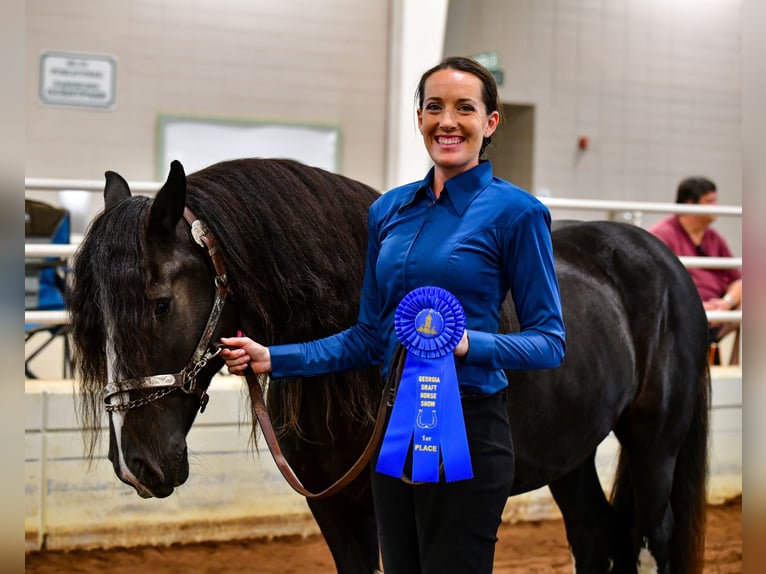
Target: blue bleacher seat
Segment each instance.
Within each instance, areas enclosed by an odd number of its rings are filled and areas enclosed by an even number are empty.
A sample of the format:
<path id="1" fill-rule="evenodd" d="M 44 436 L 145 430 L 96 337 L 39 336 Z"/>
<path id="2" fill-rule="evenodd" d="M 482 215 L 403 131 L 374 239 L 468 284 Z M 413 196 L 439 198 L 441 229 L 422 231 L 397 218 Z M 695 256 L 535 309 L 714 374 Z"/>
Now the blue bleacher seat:
<path id="1" fill-rule="evenodd" d="M 66 286 L 67 260 L 55 257 L 25 258 L 25 310 L 65 310 L 64 293 Z M 65 209 L 53 206 L 43 202 L 26 199 L 25 204 L 25 243 L 66 244 L 70 243 L 70 213 Z M 28 378 L 37 378 L 30 363 L 35 359 L 57 339 L 61 338 L 64 347 L 63 356 L 62 378 L 71 377 L 71 356 L 67 323 L 42 325 L 25 324 L 25 373 Z"/>

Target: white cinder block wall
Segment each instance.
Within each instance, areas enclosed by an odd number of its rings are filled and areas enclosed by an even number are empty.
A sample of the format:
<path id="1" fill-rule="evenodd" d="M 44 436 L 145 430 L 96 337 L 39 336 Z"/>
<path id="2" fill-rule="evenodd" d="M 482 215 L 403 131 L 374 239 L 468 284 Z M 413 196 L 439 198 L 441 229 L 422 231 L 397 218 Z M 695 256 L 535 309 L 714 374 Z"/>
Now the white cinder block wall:
<path id="1" fill-rule="evenodd" d="M 119 171 L 130 181 L 156 179 L 156 128 L 159 113 L 266 121 L 337 125 L 341 131 L 340 171 L 380 189 L 385 189 L 388 83 L 396 72 L 390 69 L 391 7 L 414 0 L 339 0 L 233 1 L 188 3 L 168 0 L 108 0 L 104 2 L 38 0 L 26 4 L 27 176 L 99 179 L 107 168 Z M 678 180 L 689 174 L 703 173 L 718 183 L 721 204 L 742 204 L 741 119 L 740 90 L 741 0 L 452 0 L 449 5 L 444 54 L 498 53 L 505 80 L 500 90 L 503 101 L 535 106 L 533 191 L 561 197 L 672 201 Z M 116 106 L 107 111 L 45 106 L 38 100 L 39 60 L 41 53 L 52 50 L 109 54 L 117 58 Z M 740 218 L 722 217 L 717 224 L 737 254 L 741 254 Z M 554 212 L 554 217 L 602 217 L 604 213 Z M 421 28 L 424 36 L 442 34 L 425 18 Z M 590 149 L 582 154 L 576 148 L 579 135 L 590 138 Z M 660 216 L 646 213 L 641 223 L 648 226 Z"/>
<path id="2" fill-rule="evenodd" d="M 741 99 L 740 82 L 741 0 L 483 0 L 476 2 L 453 0 L 450 5 L 444 54 L 448 55 L 496 52 L 506 80 L 499 93 L 504 102 L 535 106 L 534 193 L 548 191 L 555 197 L 673 202 L 677 183 L 687 175 L 704 174 L 717 183 L 721 204 L 742 204 Z M 735 254 L 741 254 L 741 219 L 722 216 L 716 224 L 729 240 Z M 590 137 L 590 149 L 578 153 L 578 136 Z M 645 214 L 641 223 L 648 226 L 661 216 Z M 570 214 L 554 212 L 554 216 L 585 218 L 582 211 Z"/>
<path id="3" fill-rule="evenodd" d="M 378 188 L 383 186 L 388 65 L 388 0 L 280 0 L 225 0 L 193 3 L 177 0 L 106 0 L 94 3 L 86 0 L 38 0 L 26 4 L 26 173 L 28 177 L 101 179 L 106 169 L 117 171 L 130 181 L 155 181 L 156 133 L 158 114 L 168 114 L 338 126 L 341 132 L 340 167 L 343 173 Z M 48 51 L 114 55 L 116 59 L 116 103 L 112 111 L 44 106 L 38 97 L 40 55 Z"/>

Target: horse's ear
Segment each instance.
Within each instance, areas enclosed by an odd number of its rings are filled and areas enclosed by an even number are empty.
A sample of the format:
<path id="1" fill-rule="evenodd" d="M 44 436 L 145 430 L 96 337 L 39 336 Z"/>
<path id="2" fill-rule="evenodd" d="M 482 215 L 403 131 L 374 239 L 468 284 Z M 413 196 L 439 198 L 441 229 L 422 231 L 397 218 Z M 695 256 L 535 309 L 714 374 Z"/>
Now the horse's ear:
<path id="1" fill-rule="evenodd" d="M 108 209 L 123 200 L 131 197 L 131 192 L 128 184 L 124 178 L 117 173 L 112 171 L 106 171 L 105 176 L 106 182 L 104 191 L 105 209 Z"/>
<path id="2" fill-rule="evenodd" d="M 186 199 L 186 178 L 183 166 L 178 160 L 172 160 L 167 180 L 155 197 L 150 210 L 148 231 L 150 235 L 166 235 L 174 233 L 175 227 L 183 215 Z"/>

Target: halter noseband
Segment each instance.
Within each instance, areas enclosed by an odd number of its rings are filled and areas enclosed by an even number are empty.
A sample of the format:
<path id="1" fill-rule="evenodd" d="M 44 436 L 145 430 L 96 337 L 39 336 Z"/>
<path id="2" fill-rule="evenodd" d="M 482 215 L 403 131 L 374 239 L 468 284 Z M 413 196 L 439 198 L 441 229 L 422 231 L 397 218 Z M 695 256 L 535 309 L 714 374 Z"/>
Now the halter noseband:
<path id="1" fill-rule="evenodd" d="M 193 239 L 202 247 L 206 247 L 215 271 L 216 296 L 206 326 L 192 356 L 186 366 L 179 373 L 154 375 L 146 377 L 109 382 L 104 391 L 105 410 L 109 412 L 126 411 L 150 403 L 178 389 L 188 394 L 197 394 L 200 402 L 200 412 L 204 412 L 209 397 L 206 391 L 197 384 L 197 376 L 210 360 L 219 354 L 222 347 L 211 342 L 213 336 L 230 290 L 224 266 L 219 254 L 214 236 L 200 220 L 186 207 L 184 211 L 184 218 L 190 226 Z M 132 390 L 154 388 L 155 392 L 131 401 L 114 404 L 110 402 L 112 397 L 126 393 Z"/>

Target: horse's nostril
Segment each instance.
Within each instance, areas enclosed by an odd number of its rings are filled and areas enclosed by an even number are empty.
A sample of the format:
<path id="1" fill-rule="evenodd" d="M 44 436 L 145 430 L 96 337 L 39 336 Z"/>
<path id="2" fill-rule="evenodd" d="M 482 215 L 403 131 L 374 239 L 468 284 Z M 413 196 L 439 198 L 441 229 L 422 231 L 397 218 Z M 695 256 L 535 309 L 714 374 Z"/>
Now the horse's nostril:
<path id="1" fill-rule="evenodd" d="M 165 481 L 165 474 L 159 464 L 152 458 L 148 458 L 144 463 L 148 472 L 146 473 L 153 475 L 155 480 L 161 483 Z"/>
<path id="2" fill-rule="evenodd" d="M 178 452 L 173 461 L 172 468 L 172 476 L 174 480 L 174 486 L 180 486 L 188 479 L 189 471 L 188 456 L 187 449 L 184 445 L 184 448 Z"/>

